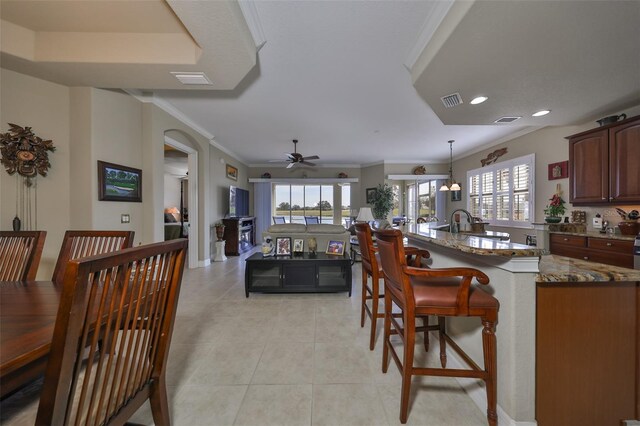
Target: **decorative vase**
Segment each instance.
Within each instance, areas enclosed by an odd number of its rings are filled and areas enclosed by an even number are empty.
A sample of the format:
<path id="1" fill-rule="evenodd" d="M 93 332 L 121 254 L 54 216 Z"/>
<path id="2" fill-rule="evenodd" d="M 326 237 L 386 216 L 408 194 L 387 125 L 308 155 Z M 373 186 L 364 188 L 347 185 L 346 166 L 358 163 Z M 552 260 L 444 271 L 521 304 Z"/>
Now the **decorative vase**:
<path id="1" fill-rule="evenodd" d="M 225 227 L 223 226 L 216 226 L 215 228 L 216 230 L 217 241 L 222 241 Z"/>
<path id="2" fill-rule="evenodd" d="M 13 220 L 12 223 L 13 231 L 17 232 L 20 231 L 21 227 L 21 220 L 20 220 L 17 215 Z"/>
<path id="3" fill-rule="evenodd" d="M 310 238 L 308 242 L 308 246 L 309 252 L 313 255 L 317 254 L 316 253 L 317 247 L 317 242 L 315 238 L 313 237 L 311 238 Z"/>
<path id="4" fill-rule="evenodd" d="M 550 223 L 560 223 L 562 219 L 562 217 L 548 216 L 549 217 L 545 217 L 545 222 Z"/>

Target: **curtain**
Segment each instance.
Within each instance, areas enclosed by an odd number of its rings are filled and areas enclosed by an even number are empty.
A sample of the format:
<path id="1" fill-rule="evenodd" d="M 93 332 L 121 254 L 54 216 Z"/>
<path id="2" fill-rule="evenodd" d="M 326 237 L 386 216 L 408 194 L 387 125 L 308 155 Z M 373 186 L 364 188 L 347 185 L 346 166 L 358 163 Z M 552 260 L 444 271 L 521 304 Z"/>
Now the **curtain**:
<path id="1" fill-rule="evenodd" d="M 256 182 L 254 185 L 254 206 L 256 234 L 256 244 L 262 243 L 262 233 L 268 229 L 271 223 L 272 217 L 272 184 L 269 182 Z"/>

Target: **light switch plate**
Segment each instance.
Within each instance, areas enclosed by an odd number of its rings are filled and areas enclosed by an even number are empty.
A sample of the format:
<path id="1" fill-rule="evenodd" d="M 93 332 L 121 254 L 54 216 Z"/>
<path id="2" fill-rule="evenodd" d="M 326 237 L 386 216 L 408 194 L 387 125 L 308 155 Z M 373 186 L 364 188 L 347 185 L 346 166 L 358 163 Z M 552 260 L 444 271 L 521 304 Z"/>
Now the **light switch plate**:
<path id="1" fill-rule="evenodd" d="M 121 214 L 121 223 L 130 223 L 130 215 L 128 214 Z"/>

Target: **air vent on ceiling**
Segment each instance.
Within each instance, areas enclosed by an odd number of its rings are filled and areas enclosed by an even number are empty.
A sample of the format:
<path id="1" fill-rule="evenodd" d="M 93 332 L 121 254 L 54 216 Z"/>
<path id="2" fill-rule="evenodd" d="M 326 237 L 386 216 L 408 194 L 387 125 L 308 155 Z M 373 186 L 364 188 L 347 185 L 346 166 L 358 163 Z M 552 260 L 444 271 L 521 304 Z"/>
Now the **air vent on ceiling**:
<path id="1" fill-rule="evenodd" d="M 171 74 L 177 78 L 182 84 L 187 85 L 209 85 L 213 84 L 203 72 L 171 72 Z"/>
<path id="2" fill-rule="evenodd" d="M 446 108 L 450 108 L 459 105 L 463 103 L 462 99 L 459 93 L 455 93 L 453 94 L 452 94 L 441 97 L 441 99 L 443 103 Z"/>
<path id="3" fill-rule="evenodd" d="M 504 116 L 494 121 L 494 123 L 511 123 L 523 117 L 520 116 Z"/>

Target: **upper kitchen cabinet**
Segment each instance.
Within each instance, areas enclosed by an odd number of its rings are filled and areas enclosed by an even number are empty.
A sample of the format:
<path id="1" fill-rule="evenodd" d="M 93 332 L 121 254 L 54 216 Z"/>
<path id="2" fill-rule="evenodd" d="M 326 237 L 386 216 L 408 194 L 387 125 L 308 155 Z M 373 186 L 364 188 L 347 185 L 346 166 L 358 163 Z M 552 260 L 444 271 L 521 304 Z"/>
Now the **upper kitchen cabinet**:
<path id="1" fill-rule="evenodd" d="M 567 137 L 569 144 L 570 202 L 576 205 L 588 205 L 608 203 L 622 204 L 640 202 L 640 115 L 629 119 Z"/>

